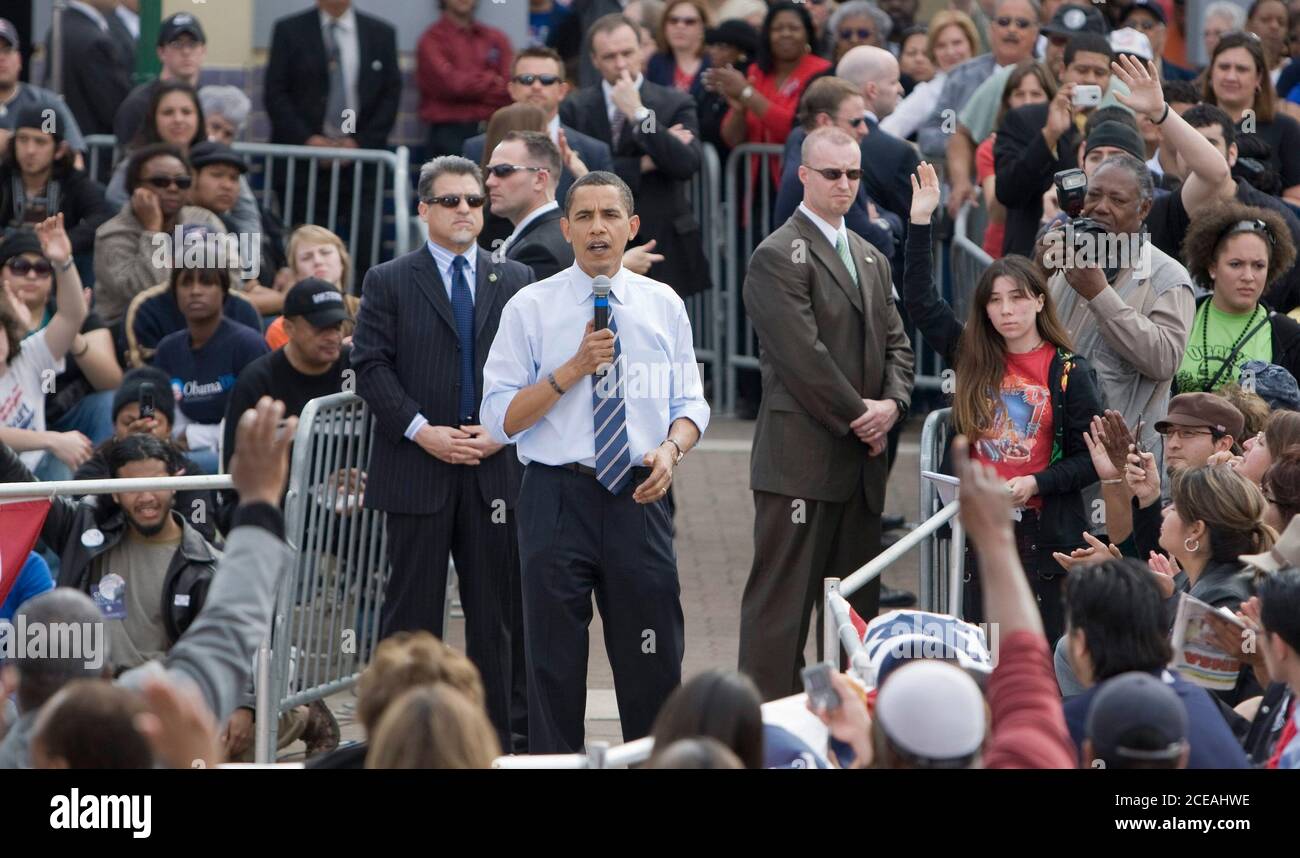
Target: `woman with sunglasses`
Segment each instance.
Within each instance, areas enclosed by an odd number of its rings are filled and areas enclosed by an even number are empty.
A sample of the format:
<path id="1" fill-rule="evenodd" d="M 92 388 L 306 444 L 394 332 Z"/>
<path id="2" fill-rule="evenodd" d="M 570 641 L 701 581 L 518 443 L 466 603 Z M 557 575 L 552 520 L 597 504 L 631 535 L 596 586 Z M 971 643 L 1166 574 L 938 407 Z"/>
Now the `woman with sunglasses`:
<path id="1" fill-rule="evenodd" d="M 781 0 L 770 7 L 761 31 L 756 60 L 745 75 L 732 68 L 710 68 L 703 74 L 704 86 L 711 91 L 725 94 L 731 108 L 724 118 L 720 132 L 725 143 L 732 148 L 743 143 L 783 143 L 791 131 L 800 99 L 813 79 L 830 70 L 830 62 L 812 53 L 813 29 L 810 16 L 803 5 Z M 772 159 L 772 180 L 775 185 L 779 180 L 778 158 Z M 756 177 L 759 163 L 754 161 Z"/>
<path id="2" fill-rule="evenodd" d="M 932 17 L 928 30 L 924 34 L 925 54 L 933 65 L 933 76 L 927 80 L 917 83 L 890 115 L 880 121 L 879 128 L 901 139 L 911 138 L 934 109 L 950 70 L 975 56 L 979 42 L 977 29 L 972 19 L 962 11 L 943 10 Z M 905 48 L 912 38 L 904 41 Z"/>
<path id="3" fill-rule="evenodd" d="M 4 293 L 0 298 L 0 441 L 18 453 L 26 467 L 42 479 L 61 476 L 79 467 L 94 452 L 90 440 L 80 431 L 47 431 L 45 380 L 58 371 L 67 354 L 79 343 L 84 352 L 85 346 L 80 332 L 88 312 L 81 279 L 73 262 L 71 243 L 64 228 L 62 215 L 56 215 L 35 226 L 35 230 L 16 233 L 0 245 L 0 275 L 4 282 Z M 23 297 L 32 281 L 52 275 L 56 285 L 56 311 L 44 326 L 33 317 Z"/>
<path id="4" fill-rule="evenodd" d="M 828 25 L 829 38 L 833 39 L 832 63 L 837 64 L 844 54 L 856 46 L 865 45 L 885 48 L 892 29 L 892 20 L 873 3 L 862 0 L 852 0 L 839 6 L 831 15 Z"/>
<path id="5" fill-rule="evenodd" d="M 204 208 L 186 205 L 192 181 L 191 170 L 185 155 L 176 146 L 160 143 L 142 147 L 128 159 L 125 176 L 129 198 L 120 211 L 95 232 L 95 306 L 102 319 L 111 326 L 122 320 L 131 301 L 140 292 L 168 280 L 170 251 L 176 227 L 181 224 L 202 226 L 212 233 L 225 234 L 227 229 L 216 215 Z M 231 265 L 238 270 L 238 258 Z"/>
<path id="6" fill-rule="evenodd" d="M 1284 220 L 1275 211 L 1230 202 L 1217 205 L 1199 214 L 1186 233 L 1181 254 L 1196 284 L 1212 292 L 1198 300 L 1185 354 L 1174 378 L 1174 392 L 1213 391 L 1240 378 L 1242 366 L 1251 359 L 1278 365 L 1300 379 L 1300 323 L 1271 309 L 1261 300 L 1268 287 L 1293 266 L 1297 253 Z"/>
<path id="7" fill-rule="evenodd" d="M 650 59 L 645 74 L 646 80 L 690 94 L 698 103 L 704 93 L 702 74 L 709 66 L 709 57 L 705 49 L 705 32 L 710 20 L 709 7 L 701 0 L 672 0 L 664 8 L 661 28 L 654 34 L 658 50 Z"/>
<path id="8" fill-rule="evenodd" d="M 1054 551 L 1066 554 L 1084 545 L 1082 533 L 1090 528 L 1080 491 L 1098 479 L 1084 435 L 1104 407 L 1094 372 L 1086 359 L 1072 353 L 1068 334 L 1057 317 L 1041 273 L 1027 258 L 1013 255 L 996 261 L 984 272 L 974 290 L 969 317 L 964 324 L 934 287 L 931 219 L 941 196 L 935 168 L 924 161 L 912 178 L 912 205 L 905 260 L 903 298 L 908 314 L 927 342 L 954 368 L 953 419 L 955 430 L 971 439 L 971 457 L 998 470 L 1022 515 L 1015 529 L 1020 557 L 1040 604 L 1049 640 L 1055 641 L 1064 631 L 1062 604 L 1063 571 L 1051 557 Z M 981 587 L 973 555 L 968 552 L 963 618 L 977 622 L 982 618 Z"/>
<path id="9" fill-rule="evenodd" d="M 1264 50 L 1258 37 L 1251 33 L 1231 33 L 1222 37 L 1216 46 L 1204 78 L 1203 103 L 1217 105 L 1228 113 L 1235 124 L 1241 137 L 1254 135 L 1270 145 L 1271 152 L 1270 163 L 1281 176 L 1282 198 L 1289 203 L 1300 205 L 1300 122 L 1277 110 L 1277 100 Z"/>

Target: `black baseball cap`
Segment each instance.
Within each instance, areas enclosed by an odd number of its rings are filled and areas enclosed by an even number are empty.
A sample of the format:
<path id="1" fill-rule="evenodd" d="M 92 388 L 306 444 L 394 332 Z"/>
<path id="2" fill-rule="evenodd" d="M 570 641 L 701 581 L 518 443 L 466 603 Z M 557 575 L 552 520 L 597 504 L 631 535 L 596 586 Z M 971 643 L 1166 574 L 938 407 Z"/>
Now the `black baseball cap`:
<path id="1" fill-rule="evenodd" d="M 1049 23 L 1041 29 L 1044 35 L 1068 37 L 1083 32 L 1091 32 L 1104 35 L 1109 31 L 1101 12 L 1092 6 L 1064 5 L 1057 9 Z"/>
<path id="2" fill-rule="evenodd" d="M 285 317 L 302 317 L 314 326 L 320 328 L 327 327 L 352 319 L 343 295 L 334 285 L 322 279 L 312 277 L 300 281 L 293 286 L 286 295 L 282 312 Z"/>
<path id="3" fill-rule="evenodd" d="M 1147 12 L 1154 16 L 1161 24 L 1167 24 L 1167 20 L 1165 12 L 1161 4 L 1153 0 L 1132 0 L 1128 8 L 1124 11 L 1123 20 L 1126 20 L 1135 11 L 1142 10 Z"/>
<path id="4" fill-rule="evenodd" d="M 15 49 L 20 49 L 21 45 L 18 33 L 12 22 L 4 18 L 0 18 L 0 39 L 4 39 Z"/>
<path id="5" fill-rule="evenodd" d="M 1096 692 L 1086 719 L 1086 736 L 1091 740 L 1095 754 L 1110 765 L 1122 761 L 1131 763 L 1172 761 L 1182 754 L 1188 739 L 1188 717 L 1184 704 L 1172 687 L 1152 674 L 1132 671 L 1106 680 Z"/>
<path id="6" fill-rule="evenodd" d="M 215 164 L 228 164 L 237 167 L 241 173 L 247 172 L 248 166 L 244 159 L 230 147 L 226 144 L 215 141 L 203 141 L 190 148 L 190 163 L 195 170 Z"/>
<path id="7" fill-rule="evenodd" d="M 183 35 L 189 35 L 200 43 L 206 43 L 206 38 L 201 25 L 196 17 L 188 13 L 181 12 L 164 19 L 160 27 L 158 42 L 158 47 L 162 47 L 176 40 Z"/>

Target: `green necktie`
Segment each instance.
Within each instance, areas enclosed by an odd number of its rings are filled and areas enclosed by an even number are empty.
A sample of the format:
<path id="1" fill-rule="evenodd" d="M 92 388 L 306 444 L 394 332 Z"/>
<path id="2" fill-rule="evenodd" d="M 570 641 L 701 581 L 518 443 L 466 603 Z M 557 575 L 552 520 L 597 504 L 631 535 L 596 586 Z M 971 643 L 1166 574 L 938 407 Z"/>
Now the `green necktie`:
<path id="1" fill-rule="evenodd" d="M 837 236 L 836 245 L 836 249 L 837 253 L 847 268 L 855 285 L 858 285 L 858 276 L 847 241 L 845 236 L 842 233 Z"/>

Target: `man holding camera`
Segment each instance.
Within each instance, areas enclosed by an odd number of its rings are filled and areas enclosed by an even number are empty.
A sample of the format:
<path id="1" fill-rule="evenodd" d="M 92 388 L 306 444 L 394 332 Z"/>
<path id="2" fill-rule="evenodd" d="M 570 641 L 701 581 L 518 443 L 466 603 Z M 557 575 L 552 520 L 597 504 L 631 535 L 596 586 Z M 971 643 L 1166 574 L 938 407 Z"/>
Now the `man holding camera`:
<path id="1" fill-rule="evenodd" d="M 1060 89 L 1050 103 L 1024 106 L 1008 112 L 998 130 L 994 151 L 997 177 L 996 192 L 999 201 L 1007 207 L 1004 254 L 1030 254 L 1042 215 L 1042 196 L 1050 187 L 1054 173 L 1079 166 L 1078 149 L 1087 115 L 1100 101 L 1100 94 L 1109 86 L 1112 52 L 1106 37 L 1085 31 L 1072 37 L 1065 50 L 1065 71 Z"/>

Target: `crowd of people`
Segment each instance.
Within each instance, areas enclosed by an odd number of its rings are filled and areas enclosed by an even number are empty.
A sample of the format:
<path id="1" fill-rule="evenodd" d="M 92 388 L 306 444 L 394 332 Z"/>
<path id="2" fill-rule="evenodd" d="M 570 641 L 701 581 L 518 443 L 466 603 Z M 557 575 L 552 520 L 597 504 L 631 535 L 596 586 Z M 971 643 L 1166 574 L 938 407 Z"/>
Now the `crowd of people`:
<path id="1" fill-rule="evenodd" d="M 329 161 L 308 182 L 258 174 L 237 151 L 255 105 L 240 87 L 204 85 L 208 38 L 198 17 L 182 11 L 160 22 L 157 79 L 131 86 L 140 23 L 133 1 L 69 0 L 61 28 L 59 92 L 21 80 L 24 33 L 0 21 L 0 483 L 230 473 L 234 491 L 159 489 L 53 500 L 24 563 L 4 557 L 0 620 L 102 626 L 103 662 L 6 654 L 0 767 L 121 768 L 251 760 L 256 690 L 249 667 L 290 563 L 281 508 L 295 421 L 310 400 L 349 389 L 364 399 L 376 427 L 357 491 L 385 520 L 388 568 L 376 646 L 356 688 L 362 741 L 341 745 L 338 721 L 322 700 L 279 714 L 279 746 L 302 741 L 311 768 L 486 768 L 502 755 L 581 752 L 592 600 L 601 613 L 625 740 L 654 737 L 650 768 L 1300 767 L 1300 267 L 1300 61 L 1289 57 L 1300 5 L 1212 3 L 1204 12 L 1202 69 L 1179 0 L 1096 4 L 1067 0 L 955 0 L 923 21 L 916 0 L 543 0 L 531 2 L 526 45 L 478 20 L 475 0 L 444 0 L 413 54 L 425 156 L 413 189 L 424 239 L 409 255 L 386 260 L 371 218 L 383 189 Z M 761 350 L 739 409 L 753 418 L 754 559 L 740 604 L 739 665 L 681 680 L 685 633 L 675 546 L 673 475 L 710 425 L 685 297 L 718 289 L 687 190 L 711 145 L 721 157 L 744 143 L 778 144 L 783 152 L 748 159 L 734 206 L 771 227 L 748 260 L 724 260 Z M 958 477 L 967 550 L 960 616 L 911 611 L 916 596 L 872 582 L 848 597 L 868 655 L 808 695 L 801 729 L 764 706 L 812 688 L 804 651 L 827 577 L 845 577 L 878 554 L 897 525 L 881 513 L 918 373 L 914 334 L 950 368 L 953 436 L 941 469 Z M 389 146 L 403 86 L 394 26 L 343 0 L 322 0 L 274 24 L 261 101 L 276 144 L 365 151 Z M 978 279 L 944 293 L 937 249 L 964 207 L 988 259 Z M 1196 606 L 1219 655 L 1217 684 L 1180 667 Z M 442 642 L 449 559 L 454 561 L 465 618 L 465 654 Z M 89 134 L 115 134 L 120 152 L 90 179 Z"/>

